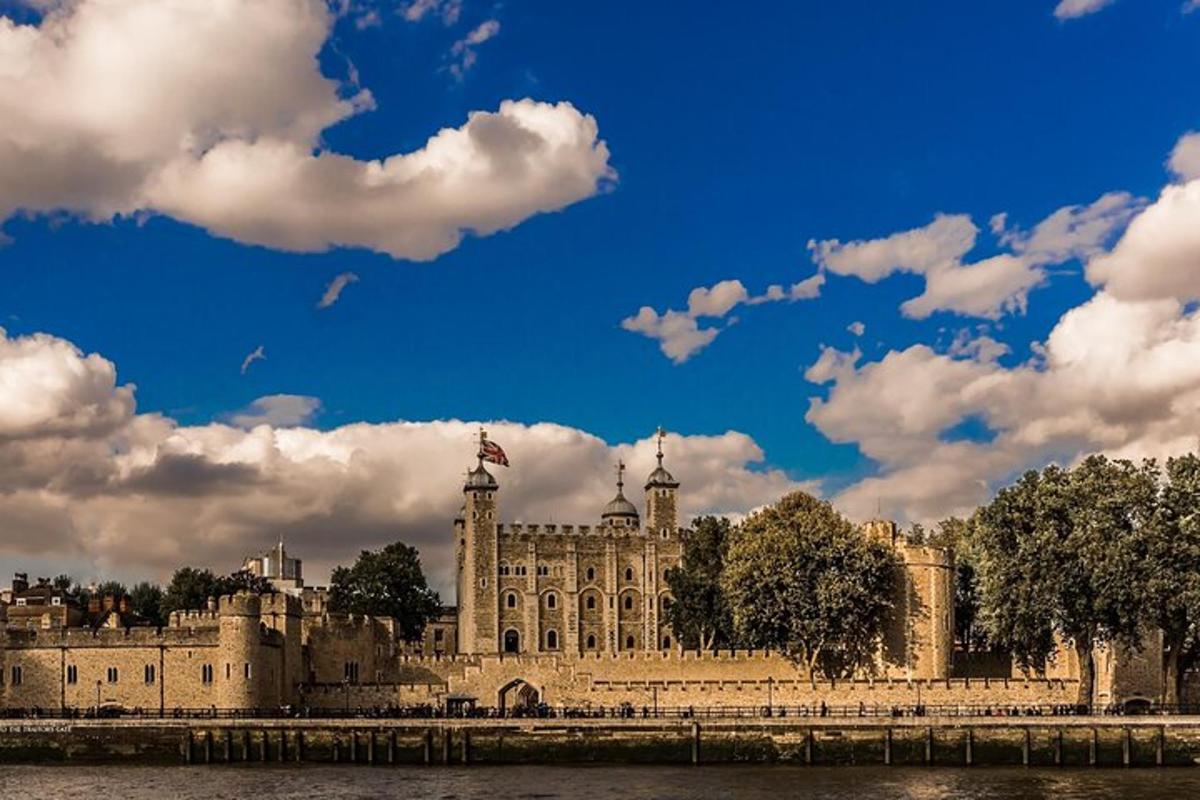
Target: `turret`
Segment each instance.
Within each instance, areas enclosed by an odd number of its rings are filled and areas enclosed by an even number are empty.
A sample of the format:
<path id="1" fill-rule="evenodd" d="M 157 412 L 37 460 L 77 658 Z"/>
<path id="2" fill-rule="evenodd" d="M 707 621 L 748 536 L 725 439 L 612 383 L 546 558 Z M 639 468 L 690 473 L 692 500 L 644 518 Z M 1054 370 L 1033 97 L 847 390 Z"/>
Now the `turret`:
<path id="1" fill-rule="evenodd" d="M 455 522 L 457 576 L 456 583 L 460 628 L 458 646 L 461 653 L 493 653 L 498 651 L 498 596 L 497 591 L 498 559 L 497 504 L 498 483 L 483 465 L 487 433 L 481 430 L 477 466 L 468 472 L 463 487 L 464 501 L 460 516 Z"/>
<path id="2" fill-rule="evenodd" d="M 639 515 L 636 507 L 623 495 L 623 474 L 626 466 L 619 460 L 617 468 L 617 494 L 603 509 L 601 515 L 602 523 L 618 527 L 627 527 L 638 528 L 640 524 Z"/>
<path id="3" fill-rule="evenodd" d="M 663 537 L 671 536 L 678 530 L 678 492 L 679 484 L 663 464 L 664 456 L 662 446 L 666 433 L 660 426 L 657 433 L 658 444 L 656 457 L 658 465 L 648 477 L 645 486 L 647 527 L 649 531 Z"/>

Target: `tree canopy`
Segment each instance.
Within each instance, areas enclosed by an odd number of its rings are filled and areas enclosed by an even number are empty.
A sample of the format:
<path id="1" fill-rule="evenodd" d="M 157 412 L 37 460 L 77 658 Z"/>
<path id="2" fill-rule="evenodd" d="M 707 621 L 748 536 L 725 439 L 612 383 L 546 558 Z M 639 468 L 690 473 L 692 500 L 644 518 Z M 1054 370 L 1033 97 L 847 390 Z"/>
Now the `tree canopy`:
<path id="1" fill-rule="evenodd" d="M 681 564 L 666 571 L 666 578 L 673 600 L 665 612 L 676 640 L 686 648 L 708 650 L 734 646 L 732 614 L 720 581 L 733 528 L 729 520 L 723 517 L 705 516 L 695 520 L 691 529 L 683 532 L 684 549 Z"/>
<path id="2" fill-rule="evenodd" d="M 813 671 L 833 677 L 849 676 L 859 669 L 873 669 L 897 577 L 897 557 L 888 545 L 870 539 L 828 504 L 798 491 L 751 516 L 737 528 L 728 550 L 721 584 L 731 609 L 736 636 L 747 646 L 776 648 Z"/>
<path id="3" fill-rule="evenodd" d="M 376 552 L 363 550 L 352 567 L 338 566 L 331 575 L 329 606 L 334 611 L 395 618 L 400 636 L 407 641 L 415 641 L 420 638 L 428 621 L 436 617 L 440 610 L 440 600 L 437 593 L 428 587 L 417 549 L 397 541 Z"/>
<path id="4" fill-rule="evenodd" d="M 209 597 L 217 598 L 240 591 L 263 593 L 273 591 L 273 587 L 269 580 L 255 575 L 245 570 L 239 570 L 227 576 L 217 576 L 211 570 L 185 567 L 176 570 L 166 589 L 160 605 L 160 614 L 164 619 L 171 611 L 204 608 Z"/>
<path id="5" fill-rule="evenodd" d="M 978 512 L 974 540 L 979 556 L 980 586 L 988 632 L 994 642 L 1011 652 L 1022 667 L 1042 671 L 1056 650 L 1057 639 L 1072 642 L 1080 664 L 1079 703 L 1091 704 L 1094 692 L 1093 647 L 1101 642 L 1118 642 L 1136 649 L 1142 620 L 1144 573 L 1139 556 L 1139 539 L 1154 513 L 1158 477 L 1152 463 L 1140 466 L 1093 455 L 1070 471 L 1052 465 L 1041 472 L 1028 472 L 1014 485 L 999 492 L 993 501 Z"/>

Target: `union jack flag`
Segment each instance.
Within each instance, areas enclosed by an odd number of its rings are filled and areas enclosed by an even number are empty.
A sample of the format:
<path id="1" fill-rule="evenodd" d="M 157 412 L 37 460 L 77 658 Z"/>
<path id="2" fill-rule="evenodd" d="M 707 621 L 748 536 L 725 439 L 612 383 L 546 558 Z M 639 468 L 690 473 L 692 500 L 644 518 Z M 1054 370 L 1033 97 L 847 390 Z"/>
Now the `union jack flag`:
<path id="1" fill-rule="evenodd" d="M 507 467 L 509 466 L 509 461 L 507 456 L 503 449 L 497 444 L 489 440 L 485 439 L 480 442 L 480 457 L 485 461 Z"/>

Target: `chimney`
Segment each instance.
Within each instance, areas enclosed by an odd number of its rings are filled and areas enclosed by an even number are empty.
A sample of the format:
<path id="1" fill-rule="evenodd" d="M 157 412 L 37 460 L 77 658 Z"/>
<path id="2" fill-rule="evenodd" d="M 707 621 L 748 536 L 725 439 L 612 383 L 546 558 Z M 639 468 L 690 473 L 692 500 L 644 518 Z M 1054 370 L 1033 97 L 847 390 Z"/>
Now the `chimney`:
<path id="1" fill-rule="evenodd" d="M 18 572 L 14 574 L 14 577 L 12 583 L 12 590 L 14 594 L 27 591 L 29 587 L 27 573 Z"/>

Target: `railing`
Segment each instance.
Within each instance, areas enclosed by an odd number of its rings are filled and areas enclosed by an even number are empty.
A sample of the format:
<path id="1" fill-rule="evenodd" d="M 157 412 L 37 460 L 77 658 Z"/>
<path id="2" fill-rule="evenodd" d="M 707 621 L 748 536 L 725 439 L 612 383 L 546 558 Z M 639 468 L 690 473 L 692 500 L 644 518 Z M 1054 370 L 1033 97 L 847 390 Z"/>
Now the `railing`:
<path id="1" fill-rule="evenodd" d="M 544 705 L 503 709 L 465 705 L 450 709 L 429 705 L 372 707 L 321 708 L 295 706 L 244 709 L 238 708 L 215 708 L 130 709 L 110 706 L 83 708 L 18 708 L 0 709 L 0 719 L 287 719 L 428 719 L 451 718 L 539 719 L 689 720 L 694 719 L 775 719 L 832 720 L 942 717 L 965 718 L 1025 718 L 1048 717 L 1128 717 L 1200 715 L 1200 705 L 1155 705 L 1131 709 L 1117 706 L 1057 705 L 974 705 L 970 704 L 882 706 L 876 705 L 819 705 L 728 706 L 635 706 L 624 704 L 615 706 L 559 707 Z"/>

